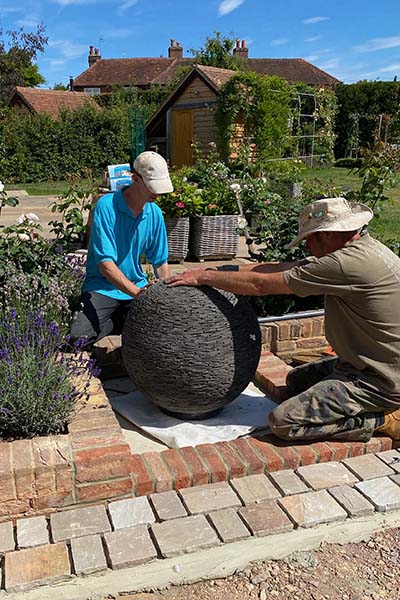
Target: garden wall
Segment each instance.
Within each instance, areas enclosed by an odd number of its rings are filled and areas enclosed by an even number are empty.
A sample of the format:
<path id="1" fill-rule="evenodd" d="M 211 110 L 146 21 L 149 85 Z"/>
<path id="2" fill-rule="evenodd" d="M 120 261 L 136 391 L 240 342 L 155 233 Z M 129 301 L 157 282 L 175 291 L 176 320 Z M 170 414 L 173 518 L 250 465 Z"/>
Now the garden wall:
<path id="1" fill-rule="evenodd" d="M 0 522 L 26 516 L 46 514 L 80 505 L 85 505 L 128 496 L 138 496 L 226 480 L 233 478 L 285 469 L 294 469 L 298 466 L 334 460 L 338 461 L 370 452 L 389 450 L 393 443 L 386 437 L 372 438 L 368 443 L 354 442 L 326 442 L 287 444 L 271 436 L 260 438 L 252 437 L 213 444 L 201 444 L 195 447 L 132 454 L 99 380 L 93 378 L 89 393 L 89 399 L 77 407 L 76 413 L 64 435 L 0 442 Z M 271 397 L 281 401 L 287 397 L 286 376 L 291 367 L 277 356 L 288 355 L 299 348 L 309 348 L 325 344 L 322 318 L 280 322 L 263 325 L 263 350 L 255 377 L 256 383 Z"/>
<path id="2" fill-rule="evenodd" d="M 301 350 L 324 348 L 327 344 L 325 336 L 324 318 L 322 317 L 305 318 L 292 320 L 286 320 L 265 324 L 261 324 L 262 340 L 262 348 L 272 352 L 284 360 L 289 359 L 297 352 Z"/>

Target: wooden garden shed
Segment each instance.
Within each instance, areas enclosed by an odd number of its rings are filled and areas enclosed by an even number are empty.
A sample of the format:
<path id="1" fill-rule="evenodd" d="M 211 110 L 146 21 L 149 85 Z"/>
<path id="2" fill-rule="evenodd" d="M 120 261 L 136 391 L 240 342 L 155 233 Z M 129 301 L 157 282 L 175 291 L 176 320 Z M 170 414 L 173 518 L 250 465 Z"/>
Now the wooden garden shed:
<path id="1" fill-rule="evenodd" d="M 210 142 L 215 142 L 217 133 L 214 116 L 217 105 L 218 90 L 234 75 L 235 71 L 200 65 L 195 65 L 187 76 L 160 108 L 147 124 L 147 134 L 148 146 L 157 146 L 159 152 L 167 158 L 172 166 L 179 167 L 193 164 L 193 148 L 192 143 L 195 141 L 200 151 L 206 151 L 209 147 Z"/>

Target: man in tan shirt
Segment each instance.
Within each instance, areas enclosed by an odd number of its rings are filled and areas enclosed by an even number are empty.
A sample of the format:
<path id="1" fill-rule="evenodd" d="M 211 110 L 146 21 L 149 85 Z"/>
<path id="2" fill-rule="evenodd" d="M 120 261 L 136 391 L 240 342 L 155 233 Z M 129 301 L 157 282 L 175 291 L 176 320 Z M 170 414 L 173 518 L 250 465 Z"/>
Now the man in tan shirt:
<path id="1" fill-rule="evenodd" d="M 288 376 L 287 385 L 293 396 L 272 411 L 268 420 L 273 434 L 287 440 L 304 439 L 368 440 L 377 430 L 400 442 L 400 259 L 385 246 L 367 234 L 365 226 L 374 215 L 367 206 L 349 202 L 342 198 L 331 198 L 317 201 L 305 207 L 300 217 L 299 234 L 288 247 L 292 247 L 304 240 L 312 256 L 304 261 L 285 263 L 268 263 L 240 267 L 236 272 L 210 269 L 194 269 L 176 275 L 168 280 L 169 285 L 208 285 L 235 293 L 248 295 L 293 294 L 304 296 L 322 294 L 325 300 L 326 337 L 338 356 L 293 369 Z"/>

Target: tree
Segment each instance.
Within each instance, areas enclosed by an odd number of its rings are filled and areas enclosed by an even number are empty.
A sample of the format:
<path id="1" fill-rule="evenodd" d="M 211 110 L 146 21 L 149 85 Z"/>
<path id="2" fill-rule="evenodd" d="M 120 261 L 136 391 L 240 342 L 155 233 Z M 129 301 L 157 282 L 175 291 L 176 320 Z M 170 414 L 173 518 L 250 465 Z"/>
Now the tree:
<path id="1" fill-rule="evenodd" d="M 204 46 L 198 50 L 194 49 L 189 50 L 195 57 L 196 62 L 199 64 L 234 70 L 241 70 L 245 69 L 245 61 L 232 53 L 235 46 L 235 38 L 233 37 L 222 36 L 220 32 L 214 31 L 215 37 L 207 37 Z"/>
<path id="2" fill-rule="evenodd" d="M 54 90 L 67 91 L 69 90 L 69 86 L 62 83 L 55 83 L 52 89 Z"/>
<path id="3" fill-rule="evenodd" d="M 43 77 L 39 72 L 35 61 L 37 54 L 43 52 L 48 40 L 45 34 L 45 28 L 43 24 L 37 25 L 36 32 L 26 33 L 22 27 L 18 30 L 14 31 L 12 30 L 4 32 L 0 28 L 0 101 L 6 103 L 9 99 L 15 86 L 18 85 L 33 87 L 45 81 Z"/>

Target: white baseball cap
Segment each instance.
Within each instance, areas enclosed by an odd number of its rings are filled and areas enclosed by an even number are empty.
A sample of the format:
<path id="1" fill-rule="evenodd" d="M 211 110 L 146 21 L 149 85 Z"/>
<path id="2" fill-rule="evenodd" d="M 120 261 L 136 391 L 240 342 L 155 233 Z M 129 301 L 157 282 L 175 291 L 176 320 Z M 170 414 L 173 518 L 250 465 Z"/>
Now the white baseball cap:
<path id="1" fill-rule="evenodd" d="M 173 186 L 169 175 L 167 162 L 165 160 L 161 155 L 153 151 L 146 151 L 138 155 L 133 164 L 133 168 L 140 176 L 143 180 L 147 188 L 154 194 L 161 194 L 171 192 L 173 191 Z"/>
<path id="2" fill-rule="evenodd" d="M 366 205 L 359 203 L 350 202 L 342 197 L 321 199 L 306 206 L 300 215 L 298 235 L 285 247 L 288 249 L 293 248 L 310 235 L 317 232 L 332 231 L 336 232 L 355 231 L 368 223 L 374 216 L 373 211 Z"/>

